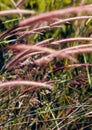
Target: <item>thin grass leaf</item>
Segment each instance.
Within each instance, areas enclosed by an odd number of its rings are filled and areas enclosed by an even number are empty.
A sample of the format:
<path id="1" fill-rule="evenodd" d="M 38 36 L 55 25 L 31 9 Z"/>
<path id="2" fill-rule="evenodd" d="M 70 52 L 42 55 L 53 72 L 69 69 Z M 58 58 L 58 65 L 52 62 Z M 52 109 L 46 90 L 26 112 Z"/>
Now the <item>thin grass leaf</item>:
<path id="1" fill-rule="evenodd" d="M 19 0 L 16 5 L 16 7 L 19 7 L 23 5 L 26 1 L 27 0 Z"/>

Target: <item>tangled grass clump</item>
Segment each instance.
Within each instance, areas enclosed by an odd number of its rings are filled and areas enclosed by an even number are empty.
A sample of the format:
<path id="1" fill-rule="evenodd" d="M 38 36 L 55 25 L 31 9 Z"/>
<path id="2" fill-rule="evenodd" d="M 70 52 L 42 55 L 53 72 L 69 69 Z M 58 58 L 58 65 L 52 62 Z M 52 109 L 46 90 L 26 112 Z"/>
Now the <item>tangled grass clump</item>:
<path id="1" fill-rule="evenodd" d="M 91 92 L 92 86 L 92 53 L 91 55 L 92 49 L 92 4 L 83 5 L 77 6 L 72 5 L 72 6 L 61 9 L 45 12 L 40 14 L 36 14 L 36 11 L 32 10 L 22 9 L 25 5 L 26 1 L 22 0 L 16 3 L 12 0 L 11 1 L 15 8 L 14 10 L 6 10 L 0 12 L 0 18 L 2 15 L 1 24 L 4 27 L 0 34 L 0 63 L 0 77 L 1 81 L 0 86 L 0 129 L 8 130 L 24 130 L 28 129 L 33 130 L 44 130 L 42 129 L 51 130 L 67 130 L 69 129 L 74 130 L 78 130 L 91 129 L 92 125 L 92 96 Z M 6 22 L 2 22 L 6 15 L 6 19 L 16 16 L 15 18 Z M 14 19 L 13 26 L 9 27 L 10 22 L 12 23 Z"/>

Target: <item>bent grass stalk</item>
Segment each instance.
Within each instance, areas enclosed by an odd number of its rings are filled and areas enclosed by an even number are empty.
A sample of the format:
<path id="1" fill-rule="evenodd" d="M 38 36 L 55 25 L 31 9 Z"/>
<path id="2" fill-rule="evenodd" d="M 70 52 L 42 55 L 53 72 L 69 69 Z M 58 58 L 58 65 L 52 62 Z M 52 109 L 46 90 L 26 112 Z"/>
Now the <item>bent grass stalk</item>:
<path id="1" fill-rule="evenodd" d="M 77 52 L 81 53 L 80 52 L 78 49 L 81 48 L 83 49 L 84 48 L 92 47 L 92 44 L 82 45 L 72 47 L 61 50 L 54 50 L 44 47 L 40 47 L 36 45 L 40 45 L 43 44 L 43 43 L 48 41 L 49 40 L 43 41 L 42 41 L 42 42 L 37 44 L 33 46 L 29 45 L 24 45 L 20 46 L 22 45 L 9 46 L 10 49 L 22 50 L 26 50 L 23 52 L 22 52 L 15 57 L 12 61 L 10 61 L 6 67 L 7 68 L 11 68 L 9 67 L 13 68 L 11 67 L 17 64 L 15 63 L 18 63 L 19 59 L 26 55 L 27 55 L 31 52 L 32 54 L 32 50 L 35 51 L 35 50 L 39 51 L 43 51 L 49 53 L 54 53 L 54 54 L 46 56 L 47 57 L 42 57 L 42 58 L 37 60 L 35 63 L 37 64 L 42 63 L 42 59 L 44 63 L 45 61 L 49 62 L 49 59 L 51 62 L 51 59 L 55 58 L 53 57 L 57 57 L 59 56 L 60 58 L 60 54 L 64 59 L 64 57 L 74 61 L 74 62 L 78 62 L 74 59 L 72 58 L 74 57 L 70 57 L 69 54 L 64 53 L 67 52 L 72 49 L 73 51 L 73 49 L 77 49 Z M 92 41 L 92 38 L 82 37 L 78 38 L 80 37 L 76 38 L 73 38 L 65 39 L 50 43 L 53 44 L 58 45 L 58 44 L 67 42 L 80 41 Z M 72 53 L 73 52 L 69 53 L 72 54 Z M 52 40 L 51 38 L 50 40 Z M 86 50 L 85 51 L 86 53 Z M 54 58 L 51 58 L 52 57 Z"/>
<path id="2" fill-rule="evenodd" d="M 65 14 L 69 14 L 69 13 L 73 14 L 77 14 L 80 13 L 85 12 L 89 13 L 92 12 L 92 4 L 90 4 L 88 5 L 80 6 L 76 7 L 72 7 L 65 9 L 54 11 L 49 12 L 38 15 L 32 17 L 22 21 L 17 25 L 10 29 L 6 31 L 2 34 L 1 33 L 0 38 L 2 38 L 6 36 L 12 31 L 20 27 L 28 26 L 32 26 L 30 25 L 43 21 L 41 22 L 45 21 L 49 21 L 53 18 L 56 18 L 61 16 L 65 16 Z M 2 15 L 1 16 L 5 14 L 5 15 L 10 14 L 12 14 L 16 12 L 19 13 L 19 10 L 15 10 L 11 12 L 11 11 L 10 9 L 8 13 L 6 10 L 4 14 L 4 12 L 0 14 Z M 23 12 L 21 11 L 20 9 L 20 14 L 22 12 L 23 13 L 24 12 L 26 11 L 24 9 Z"/>
<path id="3" fill-rule="evenodd" d="M 76 17 L 72 17 L 64 19 L 58 20 L 58 21 L 51 24 L 49 25 L 52 26 L 56 26 L 56 25 L 68 22 L 79 20 L 84 20 L 92 18 L 92 16 L 78 16 Z"/>
<path id="4" fill-rule="evenodd" d="M 72 42 L 77 42 L 81 41 L 79 42 L 86 41 L 84 42 L 88 41 L 92 41 L 92 38 L 88 37 L 78 37 L 74 38 L 68 38 L 56 41 L 55 41 L 50 44 L 55 45 L 59 45 L 63 43 Z"/>
<path id="5" fill-rule="evenodd" d="M 37 44 L 32 46 L 33 45 L 24 45 L 20 46 L 22 45 L 15 45 L 6 47 L 8 48 L 18 50 L 24 50 L 24 52 L 23 52 L 18 55 L 17 55 L 15 59 L 14 58 L 12 62 L 11 60 L 11 64 L 15 62 L 15 60 L 17 60 L 24 55 L 25 55 L 26 52 L 27 56 L 30 52 L 37 51 L 43 51 L 47 53 L 54 53 L 58 50 L 55 50 L 50 48 L 42 47 L 40 45 L 47 42 L 48 40 L 52 40 L 53 39 L 48 39 L 46 40 L 41 42 Z M 71 57 L 68 56 L 68 57 L 76 62 L 76 60 L 75 60 Z M 66 57 L 65 55 L 64 57 Z M 10 66 L 10 65 L 9 64 L 9 66 Z"/>
<path id="6" fill-rule="evenodd" d="M 19 45 L 14 45 L 16 46 L 10 46 L 8 47 L 12 49 L 13 48 L 17 50 L 17 49 L 21 50 L 25 50 L 19 54 L 11 61 L 9 61 L 11 62 L 7 64 L 6 68 L 10 68 L 15 65 L 17 60 L 19 60 L 19 59 L 27 54 L 27 56 L 29 52 L 38 51 L 43 51 L 47 53 L 52 53 L 57 52 L 53 49 L 51 49 L 44 47 L 37 46 L 33 45 L 34 46 L 28 45 L 21 45 L 23 46 Z"/>
<path id="7" fill-rule="evenodd" d="M 59 58 L 60 57 L 65 58 L 65 55 L 80 54 L 92 52 L 92 44 L 87 44 L 85 45 L 80 45 L 72 47 L 71 47 L 57 51 L 56 53 L 48 55 L 49 56 L 45 56 L 41 58 L 36 60 L 35 63 L 38 65 L 40 65 L 44 63 L 47 63 L 53 60 L 53 58 L 58 57 Z M 67 58 L 69 59 L 68 56 Z"/>
<path id="8" fill-rule="evenodd" d="M 84 12 L 88 12 L 86 13 L 91 12 L 92 12 L 92 4 L 90 4 L 88 5 L 80 6 L 76 7 L 72 7 L 65 9 L 54 11 L 45 13 L 38 16 L 34 16 L 25 20 L 20 22 L 18 25 L 18 27 L 31 25 L 38 22 L 43 21 L 48 21 L 52 18 L 56 17 L 65 16 L 65 14 L 70 14 L 68 13 L 77 14 L 80 12 L 80 13 Z"/>
<path id="9" fill-rule="evenodd" d="M 11 87 L 15 87 L 16 89 L 16 87 L 25 86 L 34 86 L 30 89 L 32 90 L 35 90 L 41 88 L 45 88 L 50 89 L 54 88 L 52 86 L 45 83 L 38 82 L 30 81 L 11 81 L 7 82 L 9 81 L 1 83 L 0 84 L 0 89 L 5 89 L 9 88 L 10 90 Z"/>
<path id="10" fill-rule="evenodd" d="M 19 13 L 24 14 L 34 14 L 35 12 L 36 11 L 26 10 L 21 9 L 15 10 L 17 9 L 13 10 L 15 9 L 11 10 L 8 10 L 0 11 L 0 17 L 5 16 L 17 14 L 21 14 Z"/>

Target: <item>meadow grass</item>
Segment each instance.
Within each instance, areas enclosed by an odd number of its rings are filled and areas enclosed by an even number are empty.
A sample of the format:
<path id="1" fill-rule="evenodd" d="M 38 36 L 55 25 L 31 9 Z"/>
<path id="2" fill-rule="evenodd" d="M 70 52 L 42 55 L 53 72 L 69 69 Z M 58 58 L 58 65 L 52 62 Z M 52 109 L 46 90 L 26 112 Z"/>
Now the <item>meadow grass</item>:
<path id="1" fill-rule="evenodd" d="M 84 2 L 85 3 L 76 2 L 68 4 L 70 5 L 65 4 L 65 7 L 60 8 L 49 11 L 45 11 L 41 13 L 37 13 L 33 6 L 28 2 L 21 0 L 16 2 L 13 0 L 11 0 L 12 9 L 8 10 L 4 10 L 0 11 L 1 22 L 0 23 L 2 28 L 0 30 L 0 116 L 0 129 L 3 130 L 44 130 L 84 130 L 88 129 L 91 130 L 92 126 L 92 96 L 91 92 L 92 88 L 92 23 L 92 4 Z M 34 5 L 38 7 L 37 3 Z"/>

